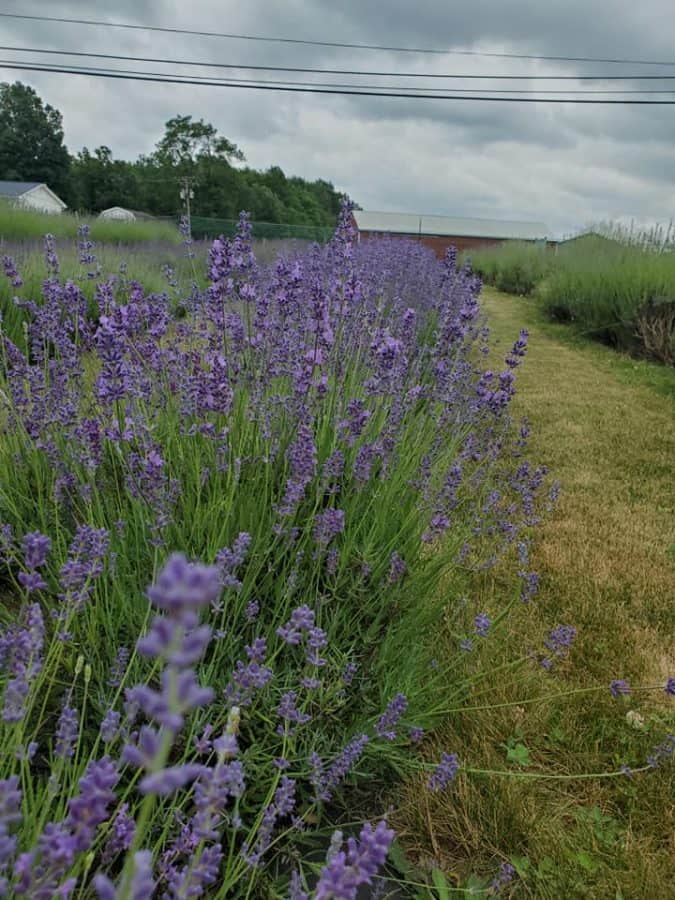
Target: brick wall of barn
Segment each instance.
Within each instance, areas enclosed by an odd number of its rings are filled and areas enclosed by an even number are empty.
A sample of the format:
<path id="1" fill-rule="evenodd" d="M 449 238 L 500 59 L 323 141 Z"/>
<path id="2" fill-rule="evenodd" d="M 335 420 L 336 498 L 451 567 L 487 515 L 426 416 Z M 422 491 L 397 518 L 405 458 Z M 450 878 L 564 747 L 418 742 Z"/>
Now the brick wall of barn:
<path id="1" fill-rule="evenodd" d="M 439 258 L 443 258 L 448 247 L 454 246 L 460 251 L 470 249 L 492 247 L 505 243 L 504 239 L 497 239 L 461 236 L 438 236 L 411 234 L 384 235 L 378 232 L 360 231 L 360 239 L 367 239 L 376 238 L 386 236 L 401 239 L 418 241 L 433 250 Z"/>

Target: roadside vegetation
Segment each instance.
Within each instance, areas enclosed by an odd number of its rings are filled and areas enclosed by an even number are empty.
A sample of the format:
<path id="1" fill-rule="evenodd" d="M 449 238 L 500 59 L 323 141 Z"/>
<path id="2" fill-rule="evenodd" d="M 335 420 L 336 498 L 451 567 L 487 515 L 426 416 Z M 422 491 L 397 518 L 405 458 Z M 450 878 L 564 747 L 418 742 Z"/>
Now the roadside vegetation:
<path id="1" fill-rule="evenodd" d="M 669 365 L 675 365 L 675 258 L 670 241 L 655 239 L 660 233 L 639 240 L 637 235 L 616 230 L 602 234 L 583 236 L 554 248 L 517 244 L 471 253 L 472 264 L 486 282 L 507 293 L 535 296 L 551 319 L 569 323 L 584 335 L 637 355 L 643 355 Z"/>

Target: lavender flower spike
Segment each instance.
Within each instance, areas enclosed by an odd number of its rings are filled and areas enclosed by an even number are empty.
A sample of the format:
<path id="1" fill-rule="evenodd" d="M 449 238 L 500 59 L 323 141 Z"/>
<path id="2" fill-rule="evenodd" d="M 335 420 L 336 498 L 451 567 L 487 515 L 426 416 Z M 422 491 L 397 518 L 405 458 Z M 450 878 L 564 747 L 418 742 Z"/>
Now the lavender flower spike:
<path id="1" fill-rule="evenodd" d="M 631 694 L 629 683 L 625 680 L 613 680 L 610 685 L 610 692 L 613 698 L 617 698 L 622 695 L 626 696 Z"/>
<path id="2" fill-rule="evenodd" d="M 453 782 L 456 777 L 459 767 L 457 755 L 444 753 L 440 762 L 437 767 L 436 771 L 432 774 L 428 782 L 429 790 L 436 791 L 443 789 Z"/>
<path id="3" fill-rule="evenodd" d="M 378 737 L 391 741 L 395 740 L 396 736 L 395 727 L 407 709 L 408 703 L 406 696 L 400 692 L 389 704 L 375 726 L 375 731 Z"/>
<path id="4" fill-rule="evenodd" d="M 380 821 L 375 829 L 367 822 L 360 833 L 358 841 L 353 838 L 348 839 L 346 852 L 341 850 L 334 854 L 321 871 L 315 894 L 315 900 L 329 900 L 329 898 L 340 898 L 340 900 L 355 900 L 359 887 L 365 884 L 371 884 L 374 876 L 384 863 L 394 837 L 394 831 L 388 828 L 385 821 Z"/>

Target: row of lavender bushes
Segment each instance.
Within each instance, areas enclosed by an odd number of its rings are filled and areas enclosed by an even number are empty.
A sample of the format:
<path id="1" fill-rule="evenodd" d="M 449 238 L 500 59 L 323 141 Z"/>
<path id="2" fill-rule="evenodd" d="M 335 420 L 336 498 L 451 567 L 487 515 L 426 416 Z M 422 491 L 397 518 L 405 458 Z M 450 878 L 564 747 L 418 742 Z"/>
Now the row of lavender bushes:
<path id="1" fill-rule="evenodd" d="M 391 241 L 356 244 L 346 207 L 332 243 L 261 267 L 253 255 L 246 216 L 234 240 L 215 240 L 208 258 L 208 289 L 180 288 L 169 271 L 166 291 L 148 294 L 131 273 L 102 274 L 84 228 L 78 247 L 82 283 L 95 281 L 95 312 L 77 280 L 61 279 L 53 241 L 45 240 L 46 274 L 40 298 L 24 294 L 19 268 L 7 257 L 3 265 L 27 321 L 24 348 L 2 337 L 0 502 L 3 616 L 0 643 L 0 896 L 49 897 L 354 897 L 384 864 L 394 834 L 372 799 L 370 823 L 354 823 L 354 785 L 382 787 L 390 778 L 427 770 L 429 791 L 447 788 L 461 764 L 451 753 L 429 760 L 423 736 L 487 674 L 464 665 L 473 642 L 497 637 L 511 607 L 536 591 L 536 575 L 527 568 L 528 533 L 550 500 L 544 472 L 523 459 L 527 428 L 514 426 L 507 413 L 527 337 L 521 333 L 499 372 L 483 371 L 488 336 L 478 306 L 480 282 L 450 254 L 442 264 L 417 244 Z M 492 618 L 460 595 L 464 573 L 491 565 L 514 545 L 522 557 L 521 579 Z M 441 622 L 457 636 L 456 651 L 438 653 Z M 569 642 L 566 631 L 550 648 L 561 654 Z"/>

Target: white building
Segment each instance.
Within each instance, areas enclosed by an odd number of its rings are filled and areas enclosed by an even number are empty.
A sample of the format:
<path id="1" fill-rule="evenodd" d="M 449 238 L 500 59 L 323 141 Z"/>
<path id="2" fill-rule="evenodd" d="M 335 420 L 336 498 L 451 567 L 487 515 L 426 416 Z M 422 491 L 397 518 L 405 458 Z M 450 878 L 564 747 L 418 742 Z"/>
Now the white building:
<path id="1" fill-rule="evenodd" d="M 30 210 L 54 214 L 60 214 L 67 208 L 65 203 L 44 183 L 11 181 L 0 181 L 0 201 L 5 200 L 16 206 Z"/>

